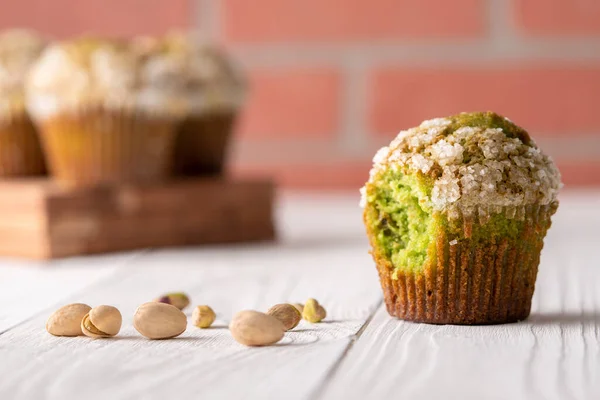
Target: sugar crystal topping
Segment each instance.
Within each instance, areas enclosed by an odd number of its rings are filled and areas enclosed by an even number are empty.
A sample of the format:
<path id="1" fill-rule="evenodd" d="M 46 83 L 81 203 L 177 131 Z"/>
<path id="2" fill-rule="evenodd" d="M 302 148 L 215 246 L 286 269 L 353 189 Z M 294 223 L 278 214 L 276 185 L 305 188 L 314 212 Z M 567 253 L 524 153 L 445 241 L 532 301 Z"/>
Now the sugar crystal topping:
<path id="1" fill-rule="evenodd" d="M 446 212 L 450 218 L 476 213 L 485 214 L 505 208 L 512 209 L 534 204 L 545 205 L 555 202 L 561 185 L 559 172 L 549 156 L 544 155 L 533 141 L 509 135 L 500 128 L 473 126 L 461 126 L 452 131 L 452 119 L 438 118 L 423 122 L 419 127 L 400 132 L 390 145 L 379 150 L 376 155 L 368 184 L 377 184 L 380 174 L 391 169 L 406 174 L 423 174 L 433 178 L 433 187 L 428 201 L 433 210 Z M 363 188 L 361 204 L 366 206 L 368 199 L 367 190 Z"/>

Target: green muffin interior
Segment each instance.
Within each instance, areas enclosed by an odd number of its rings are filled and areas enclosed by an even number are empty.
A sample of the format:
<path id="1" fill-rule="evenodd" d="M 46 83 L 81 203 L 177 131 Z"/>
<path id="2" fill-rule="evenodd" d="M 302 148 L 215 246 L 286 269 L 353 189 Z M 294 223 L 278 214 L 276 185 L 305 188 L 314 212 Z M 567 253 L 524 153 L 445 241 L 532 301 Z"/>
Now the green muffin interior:
<path id="1" fill-rule="evenodd" d="M 374 184 L 368 185 L 367 194 L 369 201 L 365 211 L 365 221 L 370 232 L 374 233 L 373 238 L 380 254 L 390 261 L 395 269 L 406 271 L 421 271 L 435 255 L 435 237 L 443 232 L 449 241 L 466 239 L 462 219 L 452 220 L 442 213 L 433 211 L 427 202 L 432 186 L 429 178 L 423 175 L 406 175 L 400 172 L 389 170 L 382 174 Z M 486 243 L 493 238 L 507 238 L 512 241 L 517 241 L 525 222 L 508 218 L 503 214 L 493 214 L 484 225 L 474 224 L 469 240 L 471 244 Z"/>
<path id="2" fill-rule="evenodd" d="M 369 191 L 369 195 L 372 200 L 366 214 L 366 222 L 370 228 L 371 232 L 376 232 L 375 240 L 385 256 L 396 266 L 411 269 L 418 269 L 424 264 L 431 237 L 436 226 L 431 208 L 425 203 L 432 186 L 427 184 L 426 179 L 403 174 L 399 172 L 389 171 L 380 177 L 379 184 L 372 186 Z"/>

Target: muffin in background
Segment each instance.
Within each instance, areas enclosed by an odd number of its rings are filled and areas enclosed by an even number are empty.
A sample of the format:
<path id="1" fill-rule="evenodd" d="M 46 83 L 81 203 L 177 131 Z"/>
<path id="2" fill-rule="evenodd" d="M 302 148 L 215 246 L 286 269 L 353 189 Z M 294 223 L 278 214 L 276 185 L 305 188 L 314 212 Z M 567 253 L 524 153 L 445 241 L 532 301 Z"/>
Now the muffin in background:
<path id="1" fill-rule="evenodd" d="M 183 98 L 186 102 L 187 114 L 180 127 L 175 147 L 174 158 L 175 173 L 181 175 L 211 175 L 223 173 L 227 151 L 236 117 L 244 101 L 246 90 L 245 79 L 231 59 L 215 45 L 189 35 L 178 33 L 171 33 L 161 38 L 138 38 L 135 43 L 141 52 L 159 53 L 170 59 L 173 64 L 180 64 L 180 74 L 185 80 L 185 89 Z"/>
<path id="2" fill-rule="evenodd" d="M 41 139 L 52 175 L 62 183 L 78 186 L 120 182 L 152 182 L 164 180 L 170 173 L 173 147 L 178 123 L 184 115 L 185 105 L 180 99 L 182 85 L 178 83 L 178 74 L 173 72 L 168 60 L 159 55 L 153 58 L 142 57 L 133 50 L 129 42 L 94 38 L 80 38 L 75 40 L 56 43 L 47 48 L 33 67 L 27 81 L 27 107 L 39 129 Z"/>
<path id="3" fill-rule="evenodd" d="M 28 71 L 44 48 L 46 42 L 35 33 L 27 30 L 13 29 L 0 33 L 0 177 L 12 177 L 34 175 L 42 175 L 45 171 L 45 165 L 38 138 L 37 133 L 25 108 L 25 97 L 24 82 Z"/>
<path id="4" fill-rule="evenodd" d="M 550 158 L 543 154 L 526 132 L 507 119 L 491 112 L 483 113 L 468 113 L 425 121 L 419 126 L 400 133 L 389 146 L 381 149 L 375 157 L 369 180 L 362 190 L 363 216 L 389 313 L 402 319 L 436 324 L 486 324 L 512 322 L 525 319 L 529 315 L 543 240 L 558 205 L 557 196 L 561 185 L 559 172 Z"/>

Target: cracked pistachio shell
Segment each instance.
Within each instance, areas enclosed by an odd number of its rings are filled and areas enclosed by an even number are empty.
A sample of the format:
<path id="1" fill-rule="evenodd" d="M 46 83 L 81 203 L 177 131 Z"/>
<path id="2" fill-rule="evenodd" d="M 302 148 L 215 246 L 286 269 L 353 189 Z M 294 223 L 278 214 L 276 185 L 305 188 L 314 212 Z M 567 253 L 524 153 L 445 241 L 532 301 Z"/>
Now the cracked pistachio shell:
<path id="1" fill-rule="evenodd" d="M 85 335 L 93 338 L 110 337 L 117 335 L 120 330 L 122 323 L 122 316 L 118 309 L 112 306 L 102 305 L 89 310 L 91 311 L 84 317 L 81 323 L 81 329 Z"/>

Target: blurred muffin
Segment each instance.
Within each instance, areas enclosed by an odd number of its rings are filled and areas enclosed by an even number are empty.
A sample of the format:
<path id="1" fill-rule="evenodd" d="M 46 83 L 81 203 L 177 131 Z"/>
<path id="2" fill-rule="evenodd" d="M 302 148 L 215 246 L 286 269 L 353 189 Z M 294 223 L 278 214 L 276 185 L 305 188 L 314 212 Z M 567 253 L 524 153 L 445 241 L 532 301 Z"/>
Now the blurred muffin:
<path id="1" fill-rule="evenodd" d="M 174 154 L 174 165 L 176 174 L 188 175 L 221 174 L 223 170 L 228 146 L 237 114 L 244 101 L 246 89 L 245 81 L 241 73 L 223 51 L 217 47 L 188 35 L 177 33 L 171 33 L 160 39 L 139 38 L 136 42 L 139 49 L 170 58 L 170 62 L 178 65 L 178 72 L 185 80 L 184 98 L 186 102 L 187 110 L 186 118 L 180 126 Z"/>
<path id="2" fill-rule="evenodd" d="M 128 42 L 91 38 L 81 38 L 76 40 L 57 43 L 47 48 L 32 69 L 27 81 L 27 106 L 38 127 L 51 172 L 60 182 L 72 185 L 90 185 L 114 182 L 147 182 L 160 181 L 169 175 L 177 124 L 184 115 L 185 105 L 180 99 L 182 85 L 177 83 L 178 75 L 164 67 L 165 61 L 160 55 L 151 59 L 142 57 L 134 51 Z"/>
<path id="3" fill-rule="evenodd" d="M 504 323 L 525 319 L 529 314 L 543 241 L 558 205 L 557 196 L 560 186 L 560 175 L 552 160 L 541 152 L 526 131 L 495 113 L 468 113 L 425 121 L 420 126 L 401 132 L 389 147 L 382 148 L 375 157 L 370 177 L 363 190 L 364 219 L 389 313 L 403 319 L 429 323 L 472 324 Z"/>
<path id="4" fill-rule="evenodd" d="M 45 44 L 44 40 L 33 32 L 25 30 L 9 30 L 0 34 L 0 177 L 35 175 L 43 174 L 45 170 L 43 156 L 40 148 L 38 136 L 25 108 L 25 98 L 24 83 L 27 72 L 42 51 Z"/>

